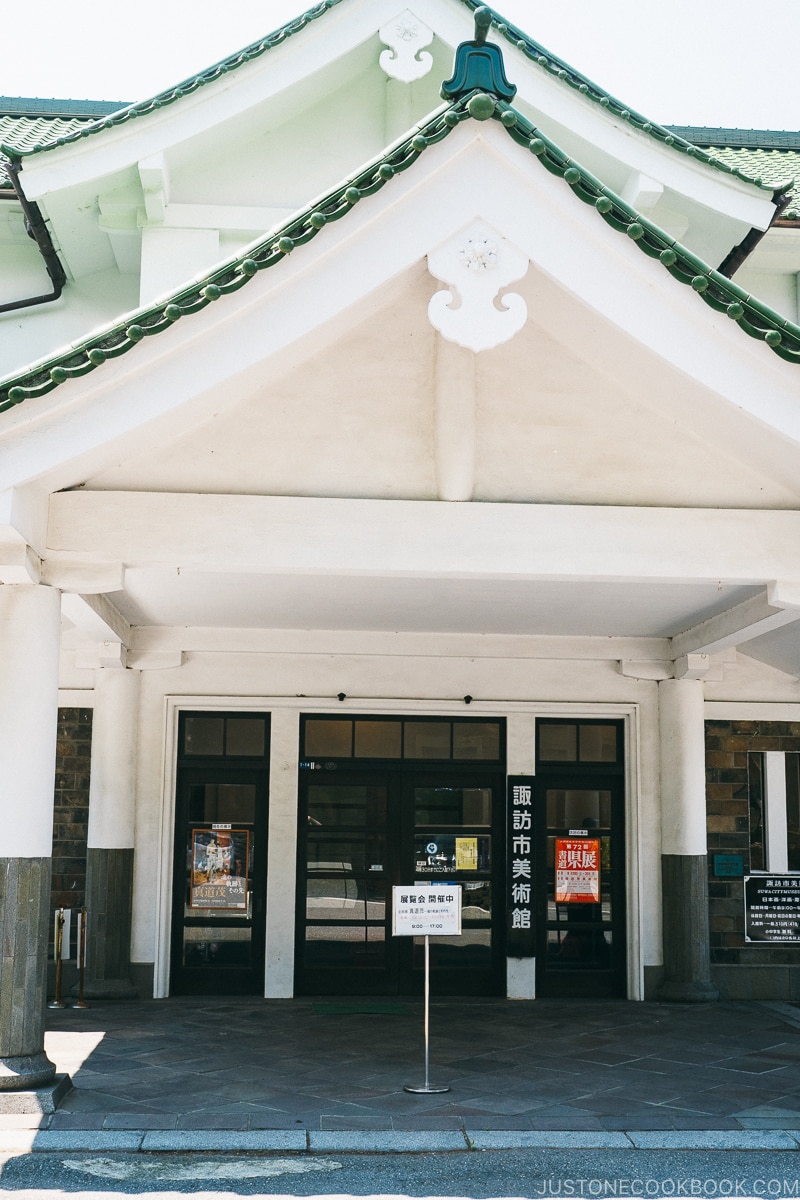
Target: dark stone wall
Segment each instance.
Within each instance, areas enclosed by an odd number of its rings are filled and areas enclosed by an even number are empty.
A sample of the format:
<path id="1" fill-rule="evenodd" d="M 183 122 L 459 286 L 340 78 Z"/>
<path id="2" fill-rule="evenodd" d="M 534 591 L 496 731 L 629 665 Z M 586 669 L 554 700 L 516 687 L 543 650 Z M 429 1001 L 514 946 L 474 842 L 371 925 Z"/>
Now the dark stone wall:
<path id="1" fill-rule="evenodd" d="M 78 909 L 85 904 L 85 889 L 92 721 L 92 709 L 88 708 L 59 708 L 55 777 L 52 876 L 50 903 L 51 915 L 57 907 Z M 72 950 L 74 957 L 76 926 L 73 915 Z M 49 940 L 52 947 L 52 921 Z"/>
<path id="2" fill-rule="evenodd" d="M 710 950 L 713 980 L 724 997 L 748 999 L 795 999 L 800 993 L 800 944 L 796 946 L 745 943 L 744 937 L 743 879 L 718 877 L 714 873 L 714 854 L 742 854 L 745 875 L 751 874 L 748 766 L 748 752 L 776 751 L 800 753 L 800 722 L 734 721 L 706 721 L 706 769 Z"/>

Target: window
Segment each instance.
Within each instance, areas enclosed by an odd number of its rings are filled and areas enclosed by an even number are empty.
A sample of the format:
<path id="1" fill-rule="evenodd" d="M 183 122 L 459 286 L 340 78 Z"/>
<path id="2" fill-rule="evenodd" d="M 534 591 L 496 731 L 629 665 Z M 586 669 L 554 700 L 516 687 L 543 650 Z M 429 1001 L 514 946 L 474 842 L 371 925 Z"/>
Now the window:
<path id="1" fill-rule="evenodd" d="M 769 752 L 751 753 L 748 757 L 748 767 L 750 802 L 750 870 L 777 873 L 800 871 L 800 753 Z"/>

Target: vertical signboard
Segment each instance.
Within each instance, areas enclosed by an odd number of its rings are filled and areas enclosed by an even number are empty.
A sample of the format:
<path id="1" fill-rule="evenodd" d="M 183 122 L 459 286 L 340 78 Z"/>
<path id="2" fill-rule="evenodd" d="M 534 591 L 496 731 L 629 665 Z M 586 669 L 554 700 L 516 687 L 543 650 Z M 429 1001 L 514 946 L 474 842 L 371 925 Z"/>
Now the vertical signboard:
<path id="1" fill-rule="evenodd" d="M 535 953 L 533 919 L 533 776 L 508 776 L 507 790 L 507 956 L 512 957 L 533 957 Z"/>

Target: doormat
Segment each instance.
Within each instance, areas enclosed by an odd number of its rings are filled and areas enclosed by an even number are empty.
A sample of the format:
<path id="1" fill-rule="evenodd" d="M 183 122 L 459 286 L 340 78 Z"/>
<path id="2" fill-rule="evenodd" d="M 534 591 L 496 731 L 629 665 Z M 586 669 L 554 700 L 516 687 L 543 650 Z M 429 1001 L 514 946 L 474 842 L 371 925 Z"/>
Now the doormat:
<path id="1" fill-rule="evenodd" d="M 315 1002 L 312 1007 L 312 1011 L 316 1015 L 376 1014 L 377 1015 L 406 1015 L 410 1012 L 406 1005 L 399 1003 L 367 1001 L 341 1002 Z"/>

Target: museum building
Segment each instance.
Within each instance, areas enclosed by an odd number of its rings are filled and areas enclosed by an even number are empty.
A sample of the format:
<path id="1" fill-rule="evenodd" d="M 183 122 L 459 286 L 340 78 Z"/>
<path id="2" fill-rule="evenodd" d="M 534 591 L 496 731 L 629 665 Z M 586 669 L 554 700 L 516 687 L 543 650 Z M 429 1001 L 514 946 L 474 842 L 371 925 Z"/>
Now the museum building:
<path id="1" fill-rule="evenodd" d="M 432 990 L 455 997 L 800 998 L 800 203 L 793 194 L 800 134 L 666 127 L 631 110 L 476 0 L 325 0 L 273 34 L 153 98 L 130 105 L 0 98 L 0 756 L 2 768 L 0 1090 L 36 1086 L 53 1072 L 43 1053 L 43 1017 L 54 908 L 87 909 L 87 992 L 93 996 L 411 994 L 421 989 L 423 938 L 392 936 L 393 888 L 460 885 L 461 933 L 430 940 Z"/>

